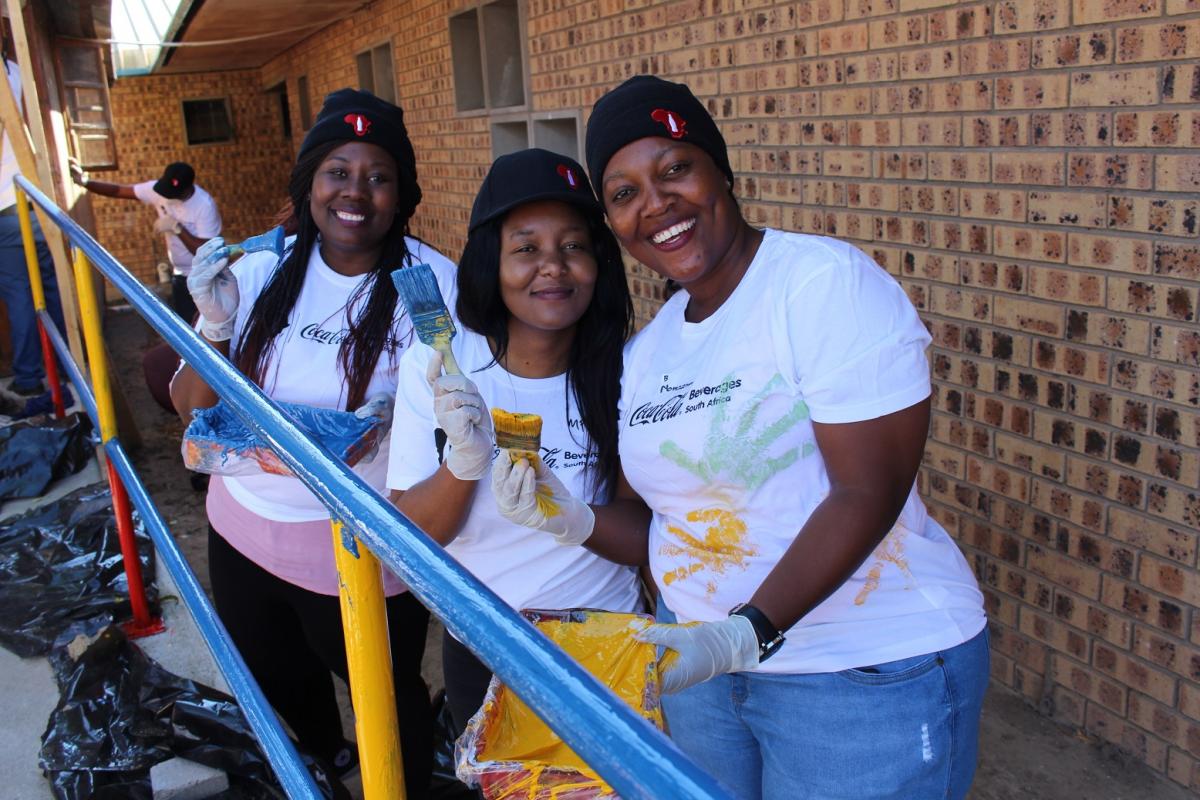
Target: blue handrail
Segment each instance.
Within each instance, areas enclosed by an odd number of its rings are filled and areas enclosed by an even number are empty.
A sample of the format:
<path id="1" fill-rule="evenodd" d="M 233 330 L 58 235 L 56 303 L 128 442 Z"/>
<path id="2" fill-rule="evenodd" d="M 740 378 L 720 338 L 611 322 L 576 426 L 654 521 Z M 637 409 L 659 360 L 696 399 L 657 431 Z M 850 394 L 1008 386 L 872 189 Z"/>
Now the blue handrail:
<path id="1" fill-rule="evenodd" d="M 253 729 L 265 754 L 288 797 L 320 800 L 323 796 L 302 761 L 292 741 L 283 730 L 278 718 L 253 677 L 171 533 L 168 526 L 149 495 L 118 438 L 114 438 L 105 445 L 106 454 L 117 471 L 129 496 L 142 518 L 157 550 L 160 561 L 167 569 L 225 679 Z M 100 426 L 93 392 L 48 313 L 41 311 L 40 316 L 54 348 L 94 426 Z"/>
<path id="2" fill-rule="evenodd" d="M 444 622 L 448 630 L 462 640 L 556 732 L 624 798 L 699 800 L 730 797 L 715 780 L 689 760 L 664 736 L 446 554 L 443 549 L 321 445 L 306 437 L 259 389 L 164 305 L 86 232 L 27 181 L 18 176 L 18 183 L 150 323 L 329 509 Z"/>

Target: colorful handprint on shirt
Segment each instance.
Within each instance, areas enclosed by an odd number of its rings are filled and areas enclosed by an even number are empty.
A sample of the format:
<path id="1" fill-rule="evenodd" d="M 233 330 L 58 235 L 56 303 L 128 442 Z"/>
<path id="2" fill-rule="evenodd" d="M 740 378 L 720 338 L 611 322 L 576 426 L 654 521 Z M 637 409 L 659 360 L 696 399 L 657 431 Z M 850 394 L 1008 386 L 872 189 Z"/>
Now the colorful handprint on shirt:
<path id="1" fill-rule="evenodd" d="M 799 398 L 778 420 L 759 425 L 759 415 L 764 401 L 783 386 L 783 377 L 777 373 L 746 405 L 736 422 L 731 422 L 727 402 L 715 402 L 709 429 L 698 457 L 691 456 L 676 442 L 664 441 L 660 447 L 661 455 L 704 481 L 710 497 L 734 507 L 747 490 L 757 489 L 770 478 L 816 450 L 815 444 L 807 441 L 776 456 L 767 456 L 768 449 L 809 415 L 807 405 Z M 706 573 L 706 590 L 710 595 L 716 591 L 714 578 L 732 568 L 745 569 L 747 557 L 757 555 L 757 546 L 745 543 L 747 525 L 733 509 L 707 507 L 688 512 L 687 522 L 709 522 L 703 541 L 674 525 L 666 527 L 682 544 L 663 544 L 660 554 L 687 562 L 663 576 L 664 586 L 702 572 Z M 730 375 L 724 383 L 734 385 Z"/>

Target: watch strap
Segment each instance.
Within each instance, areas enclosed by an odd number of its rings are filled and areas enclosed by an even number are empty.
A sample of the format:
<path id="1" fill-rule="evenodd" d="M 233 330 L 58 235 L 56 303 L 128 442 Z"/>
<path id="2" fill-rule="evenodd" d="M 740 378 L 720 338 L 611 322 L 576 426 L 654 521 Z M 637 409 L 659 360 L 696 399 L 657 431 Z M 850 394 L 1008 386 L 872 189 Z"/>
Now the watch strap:
<path id="1" fill-rule="evenodd" d="M 774 625 L 761 610 L 754 606 L 743 603 L 732 608 L 729 616 L 736 615 L 742 616 L 749 620 L 755 632 L 759 648 L 759 664 L 764 661 L 780 649 L 785 640 L 784 634 L 778 629 Z"/>

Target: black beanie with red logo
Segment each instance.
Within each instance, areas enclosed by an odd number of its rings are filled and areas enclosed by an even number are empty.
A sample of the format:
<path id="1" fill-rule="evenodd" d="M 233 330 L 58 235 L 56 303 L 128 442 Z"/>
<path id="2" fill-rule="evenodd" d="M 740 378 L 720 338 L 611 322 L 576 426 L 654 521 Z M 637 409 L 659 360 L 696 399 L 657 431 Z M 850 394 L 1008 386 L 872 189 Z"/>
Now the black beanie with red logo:
<path id="1" fill-rule="evenodd" d="M 604 215 L 582 168 L 574 159 L 536 147 L 502 156 L 495 160 L 483 182 L 473 204 L 468 230 L 473 231 L 485 223 L 498 218 L 520 205 L 541 200 L 554 200 L 569 203 L 600 219 Z"/>
<path id="2" fill-rule="evenodd" d="M 615 153 L 629 143 L 645 137 L 660 137 L 689 143 L 704 150 L 732 184 L 733 179 L 726 144 L 717 126 L 705 107 L 685 84 L 670 82 L 654 76 L 641 75 L 630 78 L 601 97 L 594 105 L 587 125 L 585 150 L 590 176 L 597 187 L 602 186 L 604 169 Z"/>
<path id="3" fill-rule="evenodd" d="M 323 144 L 334 142 L 343 143 L 357 141 L 378 145 L 394 157 L 399 172 L 400 196 L 411 201 L 412 210 L 420 202 L 421 192 L 417 179 L 415 154 L 404 123 L 402 109 L 365 91 L 346 88 L 338 90 L 327 95 L 315 121 L 302 142 L 297 158 L 301 159 L 311 150 Z"/>

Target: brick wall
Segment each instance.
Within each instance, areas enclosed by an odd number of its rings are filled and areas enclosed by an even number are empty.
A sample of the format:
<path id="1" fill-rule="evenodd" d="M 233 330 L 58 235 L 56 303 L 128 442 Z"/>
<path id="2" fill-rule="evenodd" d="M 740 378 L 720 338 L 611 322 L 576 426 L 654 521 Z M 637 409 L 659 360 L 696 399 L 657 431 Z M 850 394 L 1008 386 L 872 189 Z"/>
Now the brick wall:
<path id="1" fill-rule="evenodd" d="M 291 163 L 291 142 L 285 138 L 276 98 L 264 92 L 257 70 L 123 78 L 112 84 L 111 98 L 120 170 L 94 174 L 98 180 L 126 183 L 157 179 L 168 162 L 186 161 L 195 167 L 198 183 L 212 195 L 222 213 L 225 237 L 235 240 L 269 228 L 270 220 L 286 198 L 285 186 Z M 99 241 L 138 276 L 151 284 L 156 281 L 155 264 L 167 260 L 164 238 L 152 230 L 156 212 L 139 202 L 113 199 L 92 195 Z M 189 146 L 185 139 L 181 100 L 228 97 L 235 134 L 232 142 Z"/>
<path id="2" fill-rule="evenodd" d="M 1200 523 L 1200 328 L 1195 324 L 1200 255 L 1196 192 L 1200 181 L 1200 4 L 1197 0 L 814 0 L 786 3 L 716 0 L 669 3 L 529 1 L 529 78 L 533 111 L 584 109 L 623 77 L 647 71 L 686 81 L 708 103 L 728 140 L 744 212 L 754 223 L 852 239 L 901 281 L 933 332 L 934 418 L 921 486 L 933 512 L 962 545 L 978 574 L 992 620 L 994 677 L 1052 717 L 1120 747 L 1182 784 L 1200 790 L 1200 575 L 1197 571 L 1197 528 Z M 455 113 L 447 18 L 466 3 L 382 1 L 313 37 L 263 69 L 265 82 L 308 74 L 315 109 L 325 91 L 354 83 L 353 52 L 390 39 L 400 95 L 415 142 L 425 197 L 415 230 L 452 257 L 459 253 L 471 200 L 491 156 L 487 118 Z M 636 265 L 630 275 L 643 320 L 658 306 L 660 282 Z"/>

